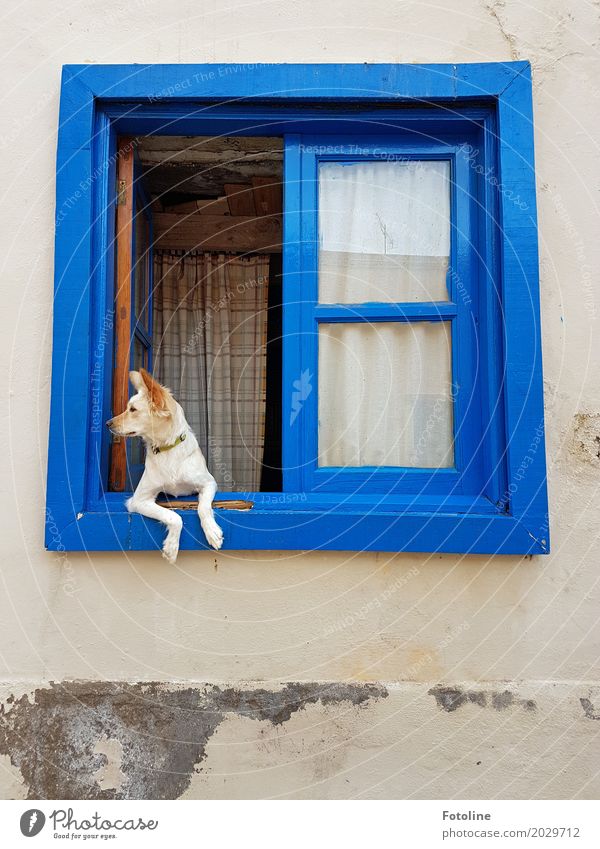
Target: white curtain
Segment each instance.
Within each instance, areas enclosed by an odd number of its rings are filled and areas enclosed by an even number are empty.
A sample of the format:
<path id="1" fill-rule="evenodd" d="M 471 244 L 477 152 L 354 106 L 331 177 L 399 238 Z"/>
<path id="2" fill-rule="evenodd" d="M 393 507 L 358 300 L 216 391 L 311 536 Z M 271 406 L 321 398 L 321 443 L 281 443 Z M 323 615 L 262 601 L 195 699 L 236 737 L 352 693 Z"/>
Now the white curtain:
<path id="1" fill-rule="evenodd" d="M 319 298 L 322 303 L 448 301 L 446 282 L 450 243 L 450 194 L 448 161 L 417 161 L 376 161 L 348 163 L 323 163 L 319 171 Z"/>
<path id="2" fill-rule="evenodd" d="M 433 468 L 453 466 L 453 402 L 451 386 L 451 326 L 444 322 L 404 322 L 320 324 L 319 331 L 319 369 L 318 392 L 320 466 L 400 466 Z M 321 164 L 319 175 L 319 298 L 321 303 L 420 302 L 449 300 L 446 284 L 450 245 L 450 195 L 448 162 L 424 161 L 381 161 Z"/>
<path id="3" fill-rule="evenodd" d="M 453 466 L 450 330 L 446 322 L 382 322 L 372 325 L 361 323 L 320 324 L 319 332 L 319 466 L 399 466 L 433 468 Z"/>
<path id="4" fill-rule="evenodd" d="M 154 371 L 158 379 L 172 389 L 197 437 L 211 472 L 216 479 L 220 490 L 250 492 L 259 491 L 264 439 L 266 376 L 266 337 L 269 261 L 267 256 L 244 258 L 223 254 L 160 250 L 155 252 L 154 269 Z"/>

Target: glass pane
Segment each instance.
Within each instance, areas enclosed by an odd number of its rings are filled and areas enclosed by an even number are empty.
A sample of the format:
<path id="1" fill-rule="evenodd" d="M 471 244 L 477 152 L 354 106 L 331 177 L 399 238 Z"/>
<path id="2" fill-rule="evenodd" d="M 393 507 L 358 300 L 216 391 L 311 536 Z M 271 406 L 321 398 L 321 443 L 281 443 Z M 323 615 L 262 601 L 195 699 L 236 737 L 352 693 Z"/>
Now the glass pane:
<path id="1" fill-rule="evenodd" d="M 141 341 L 134 335 L 133 344 L 133 369 L 138 370 L 142 367 L 147 368 L 148 366 L 147 350 Z"/>
<path id="2" fill-rule="evenodd" d="M 138 371 L 140 367 L 148 368 L 148 351 L 139 339 L 134 336 L 133 343 L 133 368 Z M 130 440 L 129 451 L 129 462 L 133 465 L 144 464 L 144 447 L 142 438 L 134 438 Z"/>
<path id="3" fill-rule="evenodd" d="M 383 322 L 378 324 L 355 323 L 321 324 L 319 328 L 319 367 L 318 390 L 319 425 L 319 466 L 394 466 L 436 468 L 453 466 L 453 420 L 451 382 L 451 324 L 444 322 Z"/>
<path id="4" fill-rule="evenodd" d="M 144 458 L 145 456 L 143 440 L 138 437 L 130 439 L 131 444 L 130 447 L 130 464 L 136 466 L 144 463 Z"/>
<path id="5" fill-rule="evenodd" d="M 450 173 L 448 161 L 378 161 L 321 163 L 319 170 L 319 299 L 322 303 L 445 301 L 449 299 L 446 283 L 450 249 Z"/>
<path id="6" fill-rule="evenodd" d="M 135 255 L 134 278 L 134 306 L 136 320 L 148 331 L 148 258 L 149 236 L 148 223 L 140 203 L 136 200 L 135 233 Z"/>

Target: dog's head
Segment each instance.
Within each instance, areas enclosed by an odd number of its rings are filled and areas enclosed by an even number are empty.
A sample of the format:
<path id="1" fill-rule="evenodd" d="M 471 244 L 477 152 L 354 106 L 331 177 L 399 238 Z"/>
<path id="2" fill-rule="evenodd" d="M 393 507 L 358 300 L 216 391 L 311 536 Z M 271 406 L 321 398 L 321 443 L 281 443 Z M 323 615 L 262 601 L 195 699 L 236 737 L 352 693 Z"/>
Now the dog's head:
<path id="1" fill-rule="evenodd" d="M 163 431 L 171 426 L 178 405 L 169 390 L 159 384 L 144 368 L 139 371 L 133 371 L 129 372 L 129 379 L 137 392 L 128 401 L 127 408 L 123 413 L 109 420 L 106 424 L 113 434 L 122 437 L 129 437 L 140 436 L 151 441 L 158 441 Z"/>

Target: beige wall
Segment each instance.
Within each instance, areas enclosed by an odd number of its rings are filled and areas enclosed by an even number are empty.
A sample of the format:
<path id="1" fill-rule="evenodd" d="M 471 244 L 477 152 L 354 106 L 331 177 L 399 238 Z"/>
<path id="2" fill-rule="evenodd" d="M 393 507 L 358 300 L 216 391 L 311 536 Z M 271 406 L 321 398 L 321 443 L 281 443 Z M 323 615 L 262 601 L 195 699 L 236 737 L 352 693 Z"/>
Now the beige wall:
<path id="1" fill-rule="evenodd" d="M 600 456 L 598 139 L 600 135 L 599 6 L 582 0 L 525 3 L 515 0 L 414 2 L 252 2 L 245 4 L 145 0 L 95 2 L 10 4 L 1 59 L 0 205 L 4 332 L 0 336 L 2 371 L 4 473 L 2 477 L 0 672 L 7 693 L 23 693 L 51 680 L 82 679 L 225 682 L 268 689 L 290 681 L 380 682 L 388 695 L 358 704 L 345 696 L 333 705 L 319 699 L 281 725 L 228 710 L 207 745 L 202 780 L 192 777 L 187 795 L 464 795 L 528 795 L 541 786 L 540 795 L 598 795 L 594 686 L 600 681 L 598 613 L 600 598 L 598 491 Z M 529 59 L 533 66 L 552 555 L 544 558 L 274 553 L 182 553 L 175 569 L 155 554 L 46 554 L 42 548 L 51 348 L 54 170 L 60 73 L 62 63 L 197 62 L 466 62 Z M 28 792 L 22 761 L 8 744 L 0 773 L 0 793 L 10 796 Z M 441 682 L 486 695 L 447 711 L 428 690 Z M 227 785 L 206 775 L 255 771 L 251 785 L 238 778 Z M 324 764 L 319 744 L 324 731 L 336 751 Z M 543 776 L 523 778 L 523 764 L 538 760 Z M 507 689 L 516 696 L 509 704 L 496 704 L 492 695 Z M 483 766 L 475 767 L 477 746 L 488 746 Z M 257 743 L 262 732 L 280 743 Z"/>

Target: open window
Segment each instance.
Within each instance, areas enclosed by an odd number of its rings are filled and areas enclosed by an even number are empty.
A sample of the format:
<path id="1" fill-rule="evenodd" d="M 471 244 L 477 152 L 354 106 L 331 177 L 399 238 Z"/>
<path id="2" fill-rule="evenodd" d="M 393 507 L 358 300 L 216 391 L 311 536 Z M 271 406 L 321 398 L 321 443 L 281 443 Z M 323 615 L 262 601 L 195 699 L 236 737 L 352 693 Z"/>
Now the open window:
<path id="1" fill-rule="evenodd" d="M 281 285 L 283 141 L 282 137 L 209 137 L 150 136 L 139 138 L 119 137 L 117 177 L 115 327 L 113 413 L 124 410 L 131 389 L 128 384 L 129 369 L 144 366 L 175 393 L 222 492 L 248 493 L 281 490 L 281 416 L 282 322 Z M 142 439 L 128 440 L 113 436 L 110 448 L 109 491 L 132 491 L 143 472 L 144 451 Z"/>
<path id="2" fill-rule="evenodd" d="M 300 215 L 303 229 L 300 300 L 282 304 L 281 267 L 285 137 L 119 137 L 116 243 L 117 262 L 113 413 L 123 410 L 129 393 L 128 370 L 143 365 L 175 391 L 222 493 L 281 492 L 284 473 L 286 491 L 395 495 L 398 504 L 417 495 L 470 496 L 484 510 L 496 509 L 486 492 L 481 374 L 476 368 L 481 352 L 477 258 L 480 254 L 476 170 L 464 153 L 473 134 L 420 140 L 399 129 L 376 141 L 369 137 L 293 136 L 301 150 Z M 112 437 L 109 490 L 134 489 L 143 469 L 143 444 Z M 286 456 L 282 458 L 282 308 L 291 319 L 298 313 L 302 370 L 286 374 L 291 412 L 286 422 Z M 296 436 L 300 462 L 291 461 Z M 485 329 L 491 339 L 496 329 L 493 324 Z"/>
<path id="3" fill-rule="evenodd" d="M 220 516 L 228 548 L 545 553 L 548 543 L 530 71 L 526 62 L 468 66 L 273 66 L 240 76 L 205 66 L 152 66 L 131 72 L 97 66 L 64 69 L 57 183 L 56 296 L 48 507 L 64 548 L 143 549 L 159 546 L 163 528 L 125 511 L 123 494 L 134 487 L 144 466 L 141 446 L 111 443 L 103 422 L 126 405 L 129 369 L 143 364 L 170 388 L 181 402 L 219 486 L 218 505 L 243 502 L 253 508 Z M 203 548 L 194 513 L 185 515 L 182 548 Z"/>

